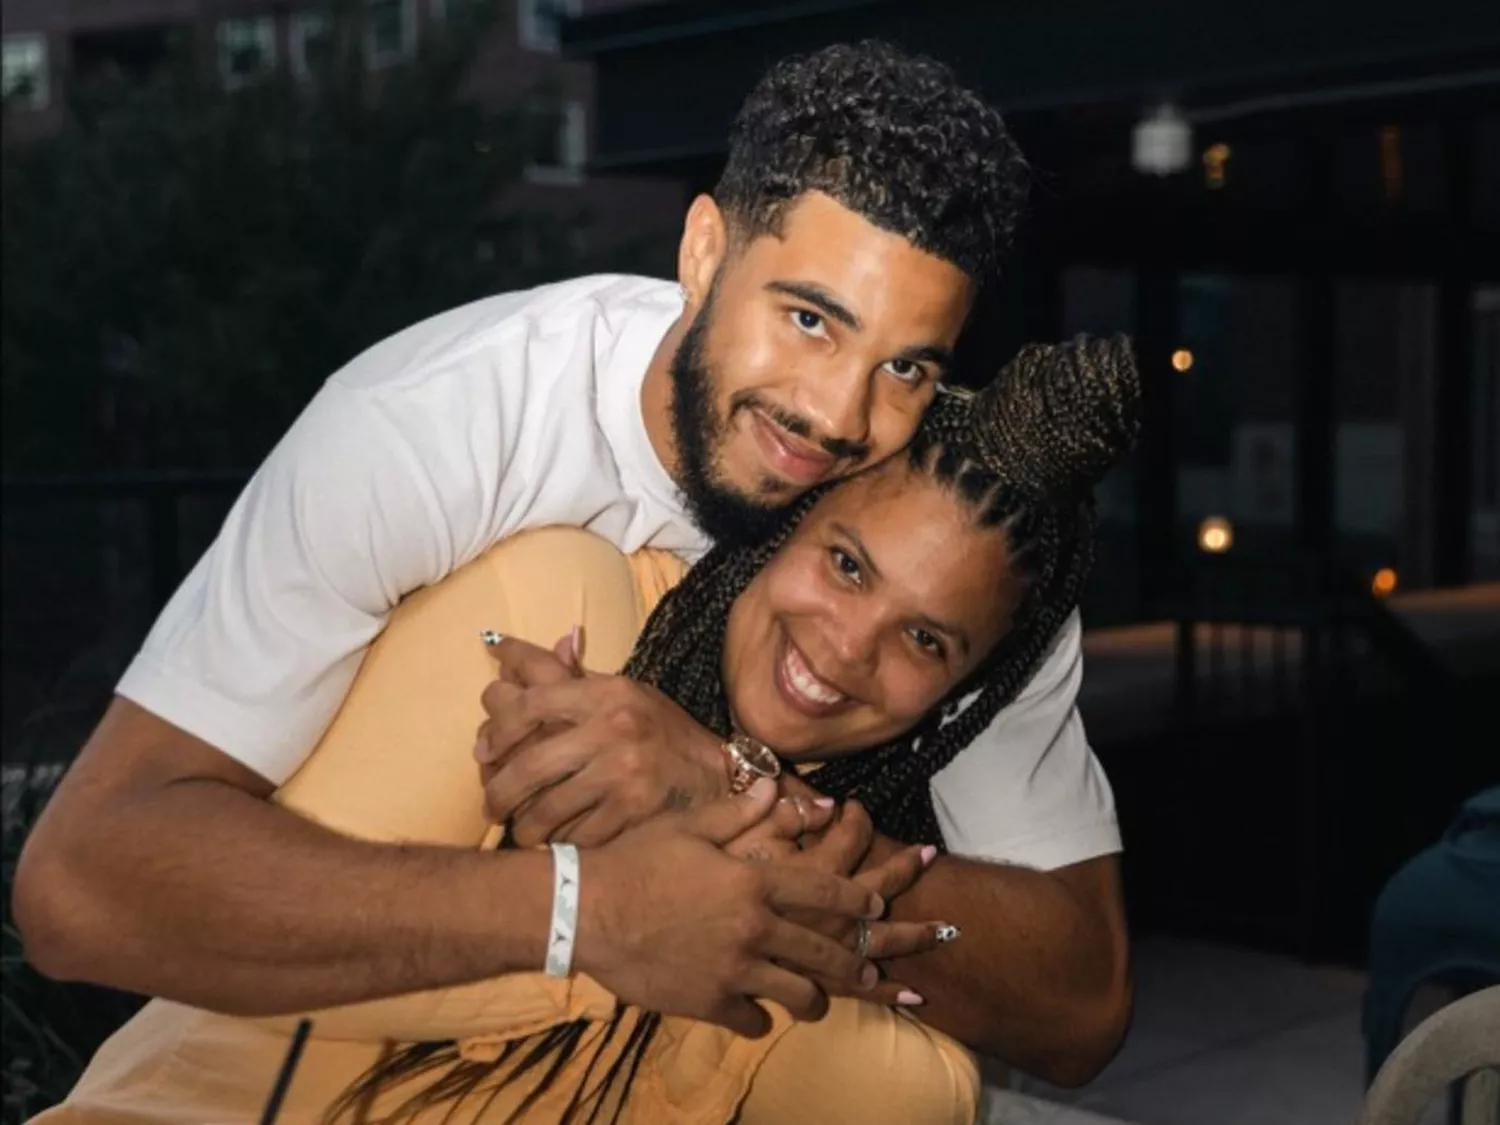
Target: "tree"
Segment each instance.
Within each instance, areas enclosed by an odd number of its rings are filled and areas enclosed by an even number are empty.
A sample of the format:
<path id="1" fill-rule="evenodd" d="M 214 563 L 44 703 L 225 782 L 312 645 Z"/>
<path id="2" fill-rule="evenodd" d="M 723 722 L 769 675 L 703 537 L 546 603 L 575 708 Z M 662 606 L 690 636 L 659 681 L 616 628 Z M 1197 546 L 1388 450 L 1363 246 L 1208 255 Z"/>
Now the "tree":
<path id="1" fill-rule="evenodd" d="M 492 10 L 469 4 L 426 39 L 412 64 L 372 76 L 363 66 L 356 4 L 329 11 L 330 41 L 304 82 L 282 72 L 230 92 L 187 52 L 147 79 L 107 77 L 76 93 L 66 127 L 52 137 L 6 150 L 3 211 L 3 429 L 6 470 L 74 470 L 158 466 L 250 466 L 259 460 L 322 380 L 366 346 L 435 312 L 482 296 L 583 270 L 565 235 L 582 217 L 518 212 L 502 202 L 522 172 L 529 118 L 519 107 L 494 112 L 467 95 L 464 87 Z"/>

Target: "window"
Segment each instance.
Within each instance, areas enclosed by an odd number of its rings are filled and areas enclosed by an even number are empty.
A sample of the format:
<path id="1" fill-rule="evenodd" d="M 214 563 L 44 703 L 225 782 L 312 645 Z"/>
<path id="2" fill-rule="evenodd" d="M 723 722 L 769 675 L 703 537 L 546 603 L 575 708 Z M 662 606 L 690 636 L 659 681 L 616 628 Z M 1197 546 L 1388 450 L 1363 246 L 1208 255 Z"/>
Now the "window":
<path id="1" fill-rule="evenodd" d="M 586 114 L 583 102 L 575 100 L 533 111 L 526 176 L 534 182 L 573 183 L 581 181 L 587 153 Z"/>
<path id="2" fill-rule="evenodd" d="M 390 66 L 410 58 L 414 54 L 416 41 L 416 14 L 414 0 L 367 0 L 366 9 L 365 45 L 368 65 L 376 69 Z"/>
<path id="3" fill-rule="evenodd" d="M 275 18 L 270 15 L 226 20 L 220 23 L 217 30 L 219 72 L 226 87 L 233 89 L 253 81 L 274 69 L 276 49 Z"/>
<path id="4" fill-rule="evenodd" d="M 580 7 L 579 0 L 518 0 L 517 6 L 518 24 L 518 37 L 522 47 L 529 50 L 555 52 L 560 48 L 560 24 L 566 19 L 579 13 Z"/>
<path id="5" fill-rule="evenodd" d="M 289 32 L 289 46 L 290 64 L 293 75 L 299 80 L 307 80 L 326 64 L 332 44 L 331 28 L 326 14 L 320 11 L 303 11 L 292 14 Z"/>
<path id="6" fill-rule="evenodd" d="M 40 34 L 5 36 L 3 43 L 3 82 L 0 87 L 5 102 L 24 106 L 29 109 L 40 110 L 46 108 L 50 99 L 48 76 L 47 40 Z"/>

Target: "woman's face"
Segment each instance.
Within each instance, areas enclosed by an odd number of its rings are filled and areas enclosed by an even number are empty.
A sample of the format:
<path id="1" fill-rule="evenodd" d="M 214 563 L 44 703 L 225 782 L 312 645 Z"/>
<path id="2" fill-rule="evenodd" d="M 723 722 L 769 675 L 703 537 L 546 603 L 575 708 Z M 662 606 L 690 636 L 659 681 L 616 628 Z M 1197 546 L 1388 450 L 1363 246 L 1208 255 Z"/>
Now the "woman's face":
<path id="1" fill-rule="evenodd" d="M 727 625 L 723 672 L 733 717 L 741 730 L 789 757 L 825 757 L 870 748 L 908 731 L 984 660 L 1004 634 L 1023 590 L 1011 573 L 1004 531 L 976 528 L 971 516 L 950 493 L 900 457 L 845 483 L 825 496 L 735 603 Z"/>

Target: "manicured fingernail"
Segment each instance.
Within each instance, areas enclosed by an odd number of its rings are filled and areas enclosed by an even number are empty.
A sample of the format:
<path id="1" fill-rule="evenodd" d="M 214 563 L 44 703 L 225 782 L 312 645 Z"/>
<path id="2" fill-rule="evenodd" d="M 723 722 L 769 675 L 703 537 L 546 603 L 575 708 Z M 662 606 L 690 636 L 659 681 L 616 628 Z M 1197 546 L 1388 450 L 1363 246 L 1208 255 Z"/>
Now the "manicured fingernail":
<path id="1" fill-rule="evenodd" d="M 908 1007 L 922 1006 L 926 1001 L 920 994 L 910 990 L 903 990 L 897 994 L 896 1002 L 899 1006 Z"/>
<path id="2" fill-rule="evenodd" d="M 935 859 L 938 853 L 938 849 L 935 846 L 929 845 L 922 849 L 920 855 L 921 863 L 924 868 L 929 867 Z"/>
<path id="3" fill-rule="evenodd" d="M 576 665 L 580 662 L 581 656 L 582 634 L 582 629 L 581 625 L 575 624 L 570 630 L 570 649 L 572 656 L 572 662 Z"/>
<path id="4" fill-rule="evenodd" d="M 493 647 L 497 646 L 504 641 L 504 636 L 500 633 L 493 630 L 485 629 L 480 632 L 480 636 L 483 643 L 488 646 Z"/>
<path id="5" fill-rule="evenodd" d="M 962 931 L 958 926 L 944 923 L 937 926 L 935 933 L 935 940 L 942 944 L 951 943 L 961 937 Z"/>
<path id="6" fill-rule="evenodd" d="M 860 974 L 860 983 L 863 988 L 868 990 L 875 987 L 880 978 L 878 968 L 873 964 L 866 964 Z"/>
<path id="7" fill-rule="evenodd" d="M 767 777 L 757 778 L 740 796 L 749 799 L 756 799 L 764 797 L 769 792 L 775 790 L 775 782 Z"/>
<path id="8" fill-rule="evenodd" d="M 824 796 L 814 799 L 813 803 L 817 808 L 828 809 L 834 807 L 837 803 L 834 798 Z"/>
<path id="9" fill-rule="evenodd" d="M 877 894 L 871 894 L 870 905 L 866 918 L 870 920 L 877 920 L 885 913 L 885 903 L 882 897 Z"/>

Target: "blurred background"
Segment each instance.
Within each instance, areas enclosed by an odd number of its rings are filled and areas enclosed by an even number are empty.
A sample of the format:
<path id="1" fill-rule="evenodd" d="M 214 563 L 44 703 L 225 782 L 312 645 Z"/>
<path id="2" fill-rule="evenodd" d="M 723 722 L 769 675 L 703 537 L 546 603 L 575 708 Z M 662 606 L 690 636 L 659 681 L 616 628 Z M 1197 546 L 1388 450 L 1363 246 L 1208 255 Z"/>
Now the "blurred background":
<path id="1" fill-rule="evenodd" d="M 1061 1092 L 994 1071 L 993 1121 L 1350 1122 L 1365 1088 L 1376 896 L 1404 863 L 1442 838 L 1463 804 L 1500 776 L 1500 549 L 1500 23 L 1493 0 L 1226 4 L 1041 0 L 634 0 L 3 0 L 3 681 L 6 1123 L 48 1104 L 131 1001 L 96 991 L 45 985 L 27 971 L 8 919 L 9 876 L 27 825 L 97 717 L 157 609 L 210 541 L 238 488 L 324 378 L 365 346 L 433 312 L 492 293 L 604 269 L 670 275 L 685 203 L 715 183 L 733 110 L 770 60 L 835 41 L 877 36 L 940 56 L 999 105 L 1039 174 L 1021 242 L 963 344 L 966 378 L 983 378 L 1026 340 L 1126 330 L 1135 336 L 1147 382 L 1147 426 L 1140 450 L 1101 490 L 1101 558 L 1085 608 L 1087 670 L 1081 707 L 1120 804 L 1141 980 L 1137 1027 L 1122 1057 L 1085 1091 Z M 1450 996 L 1486 978 L 1437 979 Z M 1429 882 L 1422 909 L 1447 909 Z"/>

